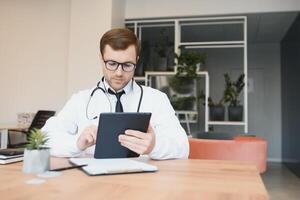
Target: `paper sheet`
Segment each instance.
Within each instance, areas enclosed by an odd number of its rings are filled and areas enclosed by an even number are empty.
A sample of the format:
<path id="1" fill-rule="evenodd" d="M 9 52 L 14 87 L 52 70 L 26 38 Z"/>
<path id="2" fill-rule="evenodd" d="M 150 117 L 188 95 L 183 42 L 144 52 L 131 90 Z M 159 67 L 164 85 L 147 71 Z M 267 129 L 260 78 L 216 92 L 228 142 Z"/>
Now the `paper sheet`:
<path id="1" fill-rule="evenodd" d="M 87 164 L 88 166 L 81 168 L 90 175 L 114 174 L 119 173 L 123 173 L 142 172 L 153 172 L 158 170 L 156 166 L 152 165 L 146 163 L 133 160 L 127 158 L 115 159 L 104 159 L 84 158 L 72 158 L 71 157 L 70 162 L 76 165 L 78 165 Z"/>

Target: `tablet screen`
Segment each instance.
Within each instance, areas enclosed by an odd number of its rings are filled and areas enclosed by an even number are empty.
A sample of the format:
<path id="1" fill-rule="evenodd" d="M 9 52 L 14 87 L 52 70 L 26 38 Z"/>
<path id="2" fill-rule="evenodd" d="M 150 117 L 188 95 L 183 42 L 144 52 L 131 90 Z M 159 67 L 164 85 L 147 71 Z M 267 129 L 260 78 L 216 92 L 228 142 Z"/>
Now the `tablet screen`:
<path id="1" fill-rule="evenodd" d="M 118 140 L 118 136 L 121 134 L 124 134 L 125 130 L 129 129 L 136 130 L 143 132 L 146 132 L 150 121 L 151 113 L 101 113 L 99 119 L 99 123 L 98 127 L 96 144 L 94 156 L 96 158 L 117 158 L 136 157 L 140 155 L 122 146 L 121 145 Z"/>

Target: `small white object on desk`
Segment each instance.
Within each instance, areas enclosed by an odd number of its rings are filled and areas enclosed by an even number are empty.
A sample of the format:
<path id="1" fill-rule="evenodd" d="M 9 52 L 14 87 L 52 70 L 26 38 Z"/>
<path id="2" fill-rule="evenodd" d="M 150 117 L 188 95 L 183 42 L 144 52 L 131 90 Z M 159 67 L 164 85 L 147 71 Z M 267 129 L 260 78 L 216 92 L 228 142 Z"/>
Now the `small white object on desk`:
<path id="1" fill-rule="evenodd" d="M 34 178 L 34 179 L 27 180 L 25 183 L 27 184 L 34 185 L 39 185 L 47 181 L 43 179 Z"/>
<path id="2" fill-rule="evenodd" d="M 92 175 L 100 175 L 113 174 L 123 173 L 144 172 L 154 172 L 158 170 L 156 166 L 126 158 L 114 159 L 104 159 L 84 158 L 72 158 L 71 157 L 70 162 L 76 165 L 81 165 L 85 164 L 89 165 L 82 168 L 87 174 Z"/>

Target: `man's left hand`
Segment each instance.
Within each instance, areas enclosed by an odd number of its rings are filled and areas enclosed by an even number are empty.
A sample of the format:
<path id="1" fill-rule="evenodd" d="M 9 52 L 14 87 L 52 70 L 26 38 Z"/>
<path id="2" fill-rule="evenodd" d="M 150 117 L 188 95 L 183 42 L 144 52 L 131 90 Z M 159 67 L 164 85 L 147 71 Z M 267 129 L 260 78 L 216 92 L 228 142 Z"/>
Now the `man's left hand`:
<path id="1" fill-rule="evenodd" d="M 150 125 L 149 125 L 148 129 L 146 133 L 134 130 L 126 130 L 124 134 L 119 135 L 119 141 L 121 145 L 141 155 L 144 154 L 148 154 L 153 150 L 155 143 L 155 135 L 153 130 Z"/>

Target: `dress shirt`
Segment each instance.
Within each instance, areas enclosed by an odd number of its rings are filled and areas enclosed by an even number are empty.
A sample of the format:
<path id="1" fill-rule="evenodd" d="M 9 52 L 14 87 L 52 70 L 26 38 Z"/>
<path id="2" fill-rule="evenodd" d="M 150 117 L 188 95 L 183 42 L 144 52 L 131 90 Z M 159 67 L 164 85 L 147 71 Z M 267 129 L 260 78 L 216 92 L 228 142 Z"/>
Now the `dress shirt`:
<path id="1" fill-rule="evenodd" d="M 99 118 L 93 119 L 96 116 L 103 112 L 114 112 L 117 100 L 116 96 L 100 90 L 96 91 L 90 101 L 88 108 L 87 106 L 90 96 L 93 89 L 84 90 L 72 95 L 72 96 L 58 115 L 50 118 L 41 130 L 46 132 L 49 138 L 48 144 L 50 148 L 51 156 L 68 157 L 83 156 L 87 154 L 94 155 L 95 145 L 92 146 L 82 151 L 77 147 L 77 140 L 79 136 L 85 128 L 91 125 L 98 126 Z M 153 159 L 187 158 L 189 154 L 189 145 L 186 133 L 175 114 L 175 112 L 171 105 L 167 95 L 158 90 L 146 86 L 142 86 L 143 90 L 143 96 L 140 109 L 140 112 L 152 112 L 150 124 L 154 131 L 155 135 L 155 145 L 149 156 Z M 137 108 L 140 100 L 141 90 L 135 81 L 131 81 L 122 89 L 126 92 L 121 96 L 121 101 L 123 106 L 124 112 L 137 112 Z M 99 86 L 106 90 L 110 88 L 105 80 Z"/>

